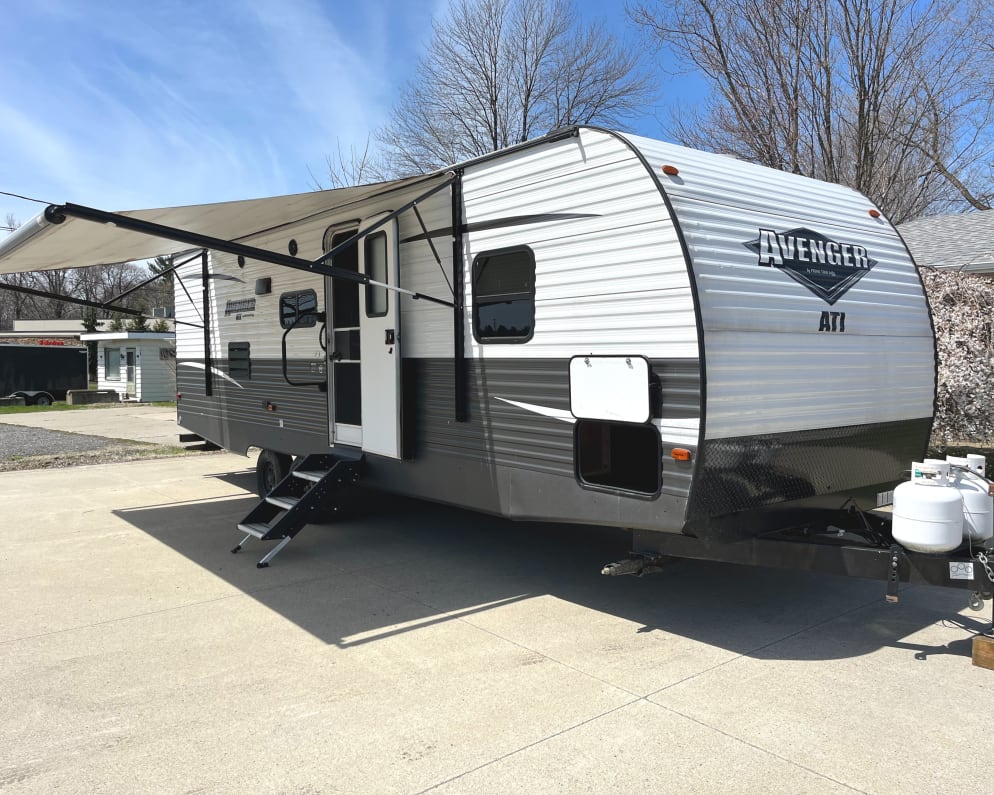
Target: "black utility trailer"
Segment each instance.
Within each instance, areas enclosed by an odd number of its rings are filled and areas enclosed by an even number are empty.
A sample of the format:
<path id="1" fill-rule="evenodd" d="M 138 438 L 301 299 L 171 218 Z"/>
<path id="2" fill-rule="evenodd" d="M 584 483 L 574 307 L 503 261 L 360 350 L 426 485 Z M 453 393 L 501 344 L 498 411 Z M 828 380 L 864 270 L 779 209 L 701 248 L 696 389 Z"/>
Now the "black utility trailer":
<path id="1" fill-rule="evenodd" d="M 18 344 L 0 344 L 0 396 L 23 397 L 27 405 L 49 405 L 55 400 L 65 400 L 67 391 L 71 389 L 86 389 L 88 385 L 87 349 L 83 347 L 69 346 Z"/>

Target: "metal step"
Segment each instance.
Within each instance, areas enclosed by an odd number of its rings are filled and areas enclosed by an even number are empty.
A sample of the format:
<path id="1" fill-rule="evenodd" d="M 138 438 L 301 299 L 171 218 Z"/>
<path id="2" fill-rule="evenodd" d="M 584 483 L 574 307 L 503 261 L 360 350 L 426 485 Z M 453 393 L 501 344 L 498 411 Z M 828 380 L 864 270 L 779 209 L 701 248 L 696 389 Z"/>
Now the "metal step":
<path id="1" fill-rule="evenodd" d="M 300 470 L 293 470 L 272 489 L 237 526 L 246 535 L 232 551 L 237 554 L 252 537 L 260 540 L 278 542 L 258 563 L 258 568 L 266 568 L 270 562 L 314 516 L 323 504 L 330 504 L 330 496 L 339 491 L 350 488 L 359 480 L 364 460 L 361 456 L 346 459 L 328 454 L 315 454 L 307 456 Z M 308 481 L 306 485 L 300 483 L 298 479 Z"/>
<path id="2" fill-rule="evenodd" d="M 260 523 L 238 523 L 237 528 L 241 531 L 260 539 L 264 537 L 271 528 L 268 525 Z"/>
<path id="3" fill-rule="evenodd" d="M 314 482 L 319 482 L 327 475 L 330 470 L 295 470 L 291 473 L 297 477 Z"/>
<path id="4" fill-rule="evenodd" d="M 265 501 L 284 510 L 290 510 L 299 502 L 299 498 L 288 496 L 284 497 L 278 496 L 266 496 Z"/>

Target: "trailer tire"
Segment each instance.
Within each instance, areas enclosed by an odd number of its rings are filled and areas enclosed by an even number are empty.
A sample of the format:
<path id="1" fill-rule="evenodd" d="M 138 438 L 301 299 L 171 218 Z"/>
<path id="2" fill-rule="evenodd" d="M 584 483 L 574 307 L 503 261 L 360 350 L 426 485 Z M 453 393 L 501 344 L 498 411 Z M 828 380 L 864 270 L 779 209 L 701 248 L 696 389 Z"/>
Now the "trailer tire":
<path id="1" fill-rule="evenodd" d="M 293 461 L 292 457 L 286 454 L 265 449 L 260 452 L 256 466 L 257 492 L 261 498 L 265 497 L 275 486 L 289 474 Z"/>
<path id="2" fill-rule="evenodd" d="M 32 404 L 39 406 L 51 406 L 54 401 L 52 396 L 47 393 L 40 393 L 35 395 Z"/>

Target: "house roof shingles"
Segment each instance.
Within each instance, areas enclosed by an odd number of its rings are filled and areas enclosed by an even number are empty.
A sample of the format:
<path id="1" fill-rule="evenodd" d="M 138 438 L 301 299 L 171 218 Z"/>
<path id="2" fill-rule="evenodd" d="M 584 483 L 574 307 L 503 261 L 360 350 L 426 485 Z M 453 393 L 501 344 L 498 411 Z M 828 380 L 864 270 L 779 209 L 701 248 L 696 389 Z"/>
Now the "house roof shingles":
<path id="1" fill-rule="evenodd" d="M 955 215 L 928 217 L 901 224 L 898 229 L 919 266 L 979 273 L 994 273 L 994 209 Z"/>

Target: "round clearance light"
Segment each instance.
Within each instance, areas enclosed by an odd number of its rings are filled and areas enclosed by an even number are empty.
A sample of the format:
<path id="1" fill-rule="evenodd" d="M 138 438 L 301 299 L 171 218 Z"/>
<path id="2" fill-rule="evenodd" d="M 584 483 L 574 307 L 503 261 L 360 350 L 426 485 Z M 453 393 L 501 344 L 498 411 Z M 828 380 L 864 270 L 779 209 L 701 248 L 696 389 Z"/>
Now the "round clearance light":
<path id="1" fill-rule="evenodd" d="M 672 165 L 667 164 L 662 166 L 663 173 L 669 176 L 675 176 L 679 175 L 679 169 Z"/>
<path id="2" fill-rule="evenodd" d="M 875 209 L 870 209 L 868 212 L 871 217 L 876 219 L 881 217 L 881 214 L 879 210 Z"/>

